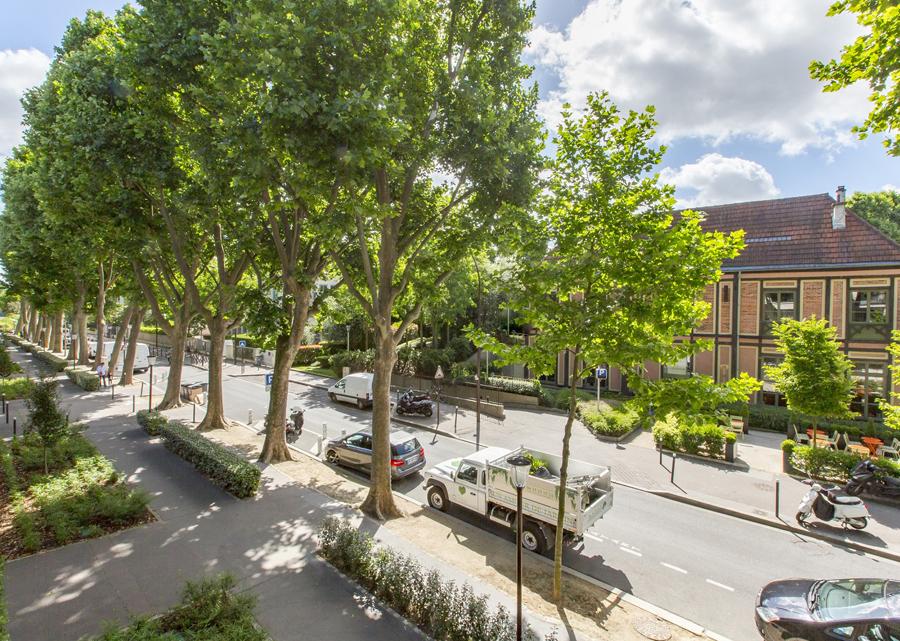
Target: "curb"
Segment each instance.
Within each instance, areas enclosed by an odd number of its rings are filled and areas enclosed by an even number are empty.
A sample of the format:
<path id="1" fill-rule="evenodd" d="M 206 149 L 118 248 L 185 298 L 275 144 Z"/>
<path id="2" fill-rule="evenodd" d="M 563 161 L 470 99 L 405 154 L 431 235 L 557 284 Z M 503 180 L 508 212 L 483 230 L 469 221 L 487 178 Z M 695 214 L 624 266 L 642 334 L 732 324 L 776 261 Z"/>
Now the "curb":
<path id="1" fill-rule="evenodd" d="M 800 534 L 814 538 L 833 544 L 857 550 L 872 555 L 900 562 L 900 554 L 872 546 L 844 539 L 840 539 L 810 530 L 794 526 L 784 521 L 761 516 L 694 499 L 690 497 L 659 490 L 648 490 L 635 486 L 619 483 L 635 489 L 647 492 L 671 500 L 701 508 L 796 534 Z"/>

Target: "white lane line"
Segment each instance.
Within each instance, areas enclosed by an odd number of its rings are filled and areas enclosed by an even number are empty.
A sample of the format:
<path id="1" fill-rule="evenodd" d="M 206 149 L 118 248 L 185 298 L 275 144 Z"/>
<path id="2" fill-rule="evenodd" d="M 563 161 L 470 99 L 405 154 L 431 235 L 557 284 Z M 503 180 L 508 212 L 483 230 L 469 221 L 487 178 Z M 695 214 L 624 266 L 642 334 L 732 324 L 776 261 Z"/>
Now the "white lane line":
<path id="1" fill-rule="evenodd" d="M 710 579 L 706 579 L 706 582 L 717 587 L 724 589 L 728 591 L 732 592 L 736 591 L 732 587 L 719 583 Z"/>
<path id="2" fill-rule="evenodd" d="M 669 564 L 665 562 L 661 562 L 661 565 L 679 573 L 687 574 L 687 571 L 679 567 Z"/>
<path id="3" fill-rule="evenodd" d="M 632 549 L 620 546 L 619 549 L 623 551 L 639 557 L 641 557 L 642 553 Z"/>

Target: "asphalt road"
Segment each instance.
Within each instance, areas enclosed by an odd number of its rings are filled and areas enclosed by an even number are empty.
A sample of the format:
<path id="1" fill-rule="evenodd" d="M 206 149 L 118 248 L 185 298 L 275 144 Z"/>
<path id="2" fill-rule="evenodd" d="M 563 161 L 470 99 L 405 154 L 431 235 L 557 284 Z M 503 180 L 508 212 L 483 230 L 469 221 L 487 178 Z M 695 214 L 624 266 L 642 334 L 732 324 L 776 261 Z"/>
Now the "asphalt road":
<path id="1" fill-rule="evenodd" d="M 769 581 L 789 577 L 839 578 L 868 576 L 900 579 L 900 564 L 847 549 L 840 546 L 712 512 L 617 485 L 613 509 L 595 525 L 578 548 L 567 551 L 565 559 L 567 565 L 737 641 L 759 639 L 753 620 L 754 600 L 760 588 Z M 325 424 L 329 438 L 367 426 L 371 412 L 329 401 L 324 391 L 299 384 L 291 384 L 291 405 L 305 408 L 304 434 L 293 445 L 315 454 Z M 228 367 L 224 385 L 226 414 L 246 423 L 252 410 L 254 423 L 261 426 L 268 400 L 262 376 L 238 377 L 239 368 Z M 431 463 L 473 452 L 472 444 L 403 425 L 398 427 L 415 432 Z M 422 477 L 417 474 L 394 484 L 395 490 L 424 503 L 425 497 Z M 499 536 L 510 536 L 508 531 L 460 508 L 450 512 L 463 520 L 481 525 Z M 183 382 L 206 381 L 206 371 L 185 366 Z M 166 368 L 158 367 L 153 373 L 165 375 Z"/>

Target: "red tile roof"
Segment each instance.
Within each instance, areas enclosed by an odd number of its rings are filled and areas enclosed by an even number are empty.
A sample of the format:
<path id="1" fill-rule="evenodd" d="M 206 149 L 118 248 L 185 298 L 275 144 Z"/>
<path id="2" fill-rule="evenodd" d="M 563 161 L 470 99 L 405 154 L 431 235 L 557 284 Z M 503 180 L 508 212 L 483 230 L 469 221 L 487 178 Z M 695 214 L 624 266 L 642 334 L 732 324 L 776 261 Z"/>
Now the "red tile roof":
<path id="1" fill-rule="evenodd" d="M 736 259 L 725 261 L 722 269 L 729 271 L 751 267 L 768 268 L 791 267 L 801 268 L 834 267 L 842 265 L 883 264 L 900 263 L 900 246 L 867 222 L 846 209 L 846 228 L 832 229 L 832 209 L 835 201 L 828 193 L 807 196 L 693 208 L 706 213 L 705 229 L 729 232 L 744 228 L 746 247 Z"/>

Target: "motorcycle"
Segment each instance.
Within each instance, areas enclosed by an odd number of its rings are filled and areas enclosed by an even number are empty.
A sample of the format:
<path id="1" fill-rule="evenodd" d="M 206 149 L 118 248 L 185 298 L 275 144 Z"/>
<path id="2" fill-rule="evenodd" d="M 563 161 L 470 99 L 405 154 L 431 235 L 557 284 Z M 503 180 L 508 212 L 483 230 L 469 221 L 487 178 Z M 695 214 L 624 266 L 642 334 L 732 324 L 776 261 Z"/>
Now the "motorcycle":
<path id="1" fill-rule="evenodd" d="M 415 395 L 413 391 L 409 388 L 398 400 L 396 411 L 398 415 L 411 414 L 417 414 L 429 417 L 433 415 L 433 406 L 431 401 L 427 395 Z"/>
<path id="2" fill-rule="evenodd" d="M 304 410 L 301 408 L 293 408 L 285 425 L 286 436 L 296 438 L 302 434 L 302 429 L 304 421 Z"/>
<path id="3" fill-rule="evenodd" d="M 809 490 L 801 500 L 796 516 L 796 520 L 800 525 L 805 527 L 811 513 L 823 521 L 838 521 L 842 526 L 862 530 L 868 525 L 870 515 L 862 500 L 857 497 L 848 495 L 835 485 L 824 486 L 810 480 L 805 480 L 804 483 L 811 486 Z"/>
<path id="4" fill-rule="evenodd" d="M 849 479 L 843 489 L 849 496 L 859 496 L 864 490 L 878 496 L 900 498 L 900 479 L 879 475 L 877 466 L 870 460 L 863 460 L 852 471 Z"/>

